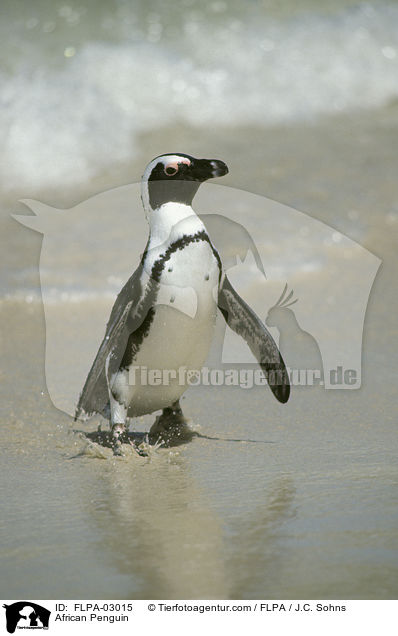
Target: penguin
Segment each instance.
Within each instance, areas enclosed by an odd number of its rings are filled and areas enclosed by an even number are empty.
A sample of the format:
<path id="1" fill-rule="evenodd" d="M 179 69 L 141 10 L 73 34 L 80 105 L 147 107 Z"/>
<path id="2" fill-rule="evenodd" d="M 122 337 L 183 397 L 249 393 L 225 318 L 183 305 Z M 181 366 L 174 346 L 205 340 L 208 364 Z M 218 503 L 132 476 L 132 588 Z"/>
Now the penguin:
<path id="1" fill-rule="evenodd" d="M 265 373 L 270 389 L 279 402 L 286 403 L 290 393 L 289 379 L 284 362 L 276 344 L 263 323 L 233 288 L 225 273 L 218 253 L 202 221 L 193 210 L 192 201 L 201 183 L 228 174 L 228 168 L 222 160 L 198 159 L 184 153 L 168 153 L 156 157 L 146 166 L 141 183 L 141 199 L 149 225 L 149 237 L 139 265 L 117 296 L 107 324 L 105 335 L 88 375 L 77 405 L 75 419 L 98 413 L 110 418 L 112 444 L 115 455 L 122 454 L 122 442 L 126 429 L 127 419 L 161 410 L 162 414 L 154 423 L 167 428 L 174 421 L 184 421 L 179 400 L 189 384 L 181 379 L 181 369 L 201 370 L 210 349 L 218 308 L 231 329 L 244 338 Z M 153 383 L 142 379 L 141 369 L 146 371 L 145 379 L 152 372 Z M 169 375 L 164 379 L 165 369 Z"/>

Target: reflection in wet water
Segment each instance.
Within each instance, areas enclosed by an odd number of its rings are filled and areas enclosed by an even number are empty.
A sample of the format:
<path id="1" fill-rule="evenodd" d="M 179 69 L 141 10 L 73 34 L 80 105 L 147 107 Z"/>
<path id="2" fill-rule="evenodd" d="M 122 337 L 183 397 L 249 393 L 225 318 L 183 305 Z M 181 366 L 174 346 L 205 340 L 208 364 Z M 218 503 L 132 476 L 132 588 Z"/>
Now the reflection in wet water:
<path id="1" fill-rule="evenodd" d="M 280 549 L 279 535 L 281 523 L 295 515 L 295 488 L 292 478 L 286 476 L 274 480 L 268 491 L 264 493 L 264 501 L 260 503 L 247 518 L 239 519 L 234 526 L 228 542 L 228 551 L 230 555 L 231 587 L 229 591 L 230 598 L 257 598 L 260 590 L 265 591 L 265 581 L 271 581 L 274 575 L 275 568 L 278 568 L 278 553 Z"/>
<path id="2" fill-rule="evenodd" d="M 291 478 L 276 479 L 269 490 L 263 493 L 264 498 L 246 518 L 237 520 L 226 534 L 221 518 L 210 505 L 205 493 L 200 491 L 190 473 L 189 460 L 177 451 L 163 451 L 149 460 L 130 456 L 126 461 L 108 461 L 101 477 L 101 499 L 88 502 L 88 509 L 102 532 L 99 551 L 114 555 L 114 566 L 131 581 L 125 590 L 126 598 L 249 598 L 258 590 L 264 575 L 268 575 L 277 545 L 278 528 L 282 520 L 294 516 L 294 487 Z"/>
<path id="3" fill-rule="evenodd" d="M 114 565 L 124 574 L 129 576 L 130 584 L 125 590 L 126 598 L 227 598 L 228 586 L 223 560 L 223 544 L 222 531 L 219 519 L 209 508 L 190 475 L 187 460 L 177 452 L 164 451 L 150 461 L 135 457 L 129 457 L 128 461 L 109 461 L 102 475 L 101 493 L 103 498 L 100 502 L 89 502 L 88 507 L 96 523 L 102 529 L 103 545 L 98 548 L 115 557 Z"/>

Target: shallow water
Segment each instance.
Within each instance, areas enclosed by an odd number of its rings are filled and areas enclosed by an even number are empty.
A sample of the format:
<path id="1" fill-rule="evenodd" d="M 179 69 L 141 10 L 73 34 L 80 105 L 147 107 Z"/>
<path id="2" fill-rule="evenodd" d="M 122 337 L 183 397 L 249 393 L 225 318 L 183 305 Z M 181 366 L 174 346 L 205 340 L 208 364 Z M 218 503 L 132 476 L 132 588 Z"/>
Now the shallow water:
<path id="1" fill-rule="evenodd" d="M 118 135 L 123 135 L 124 122 L 109 111 L 99 115 L 100 128 L 105 120 L 117 137 L 105 140 L 110 156 L 94 145 L 98 163 L 85 153 L 95 137 L 95 127 L 86 126 L 87 140 L 77 147 L 87 161 L 78 178 L 61 157 L 48 183 L 44 177 L 47 156 L 27 133 L 23 148 L 12 151 L 42 158 L 41 168 L 34 160 L 19 166 L 19 186 L 10 176 L 8 192 L 2 196 L 2 279 L 0 309 L 2 324 L 2 368 L 0 402 L 2 462 L 1 597 L 15 597 L 63 598 L 396 598 L 398 578 L 396 388 L 396 233 L 398 220 L 397 163 L 397 108 L 391 92 L 360 111 L 355 106 L 325 115 L 321 107 L 315 120 L 304 122 L 291 101 L 292 118 L 253 120 L 244 126 L 235 107 L 233 126 L 191 125 L 190 120 L 159 116 L 154 132 L 148 130 L 154 120 L 132 133 L 133 146 L 118 154 Z M 70 207 L 99 192 L 138 180 L 146 161 L 172 146 L 195 155 L 221 157 L 231 170 L 224 184 L 266 196 L 308 213 L 358 242 L 382 260 L 369 300 L 364 328 L 362 386 L 356 391 L 295 390 L 287 406 L 277 404 L 267 388 L 199 387 L 190 389 L 181 405 L 201 433 L 215 439 L 195 438 L 191 443 L 139 457 L 128 447 L 124 458 L 114 458 L 107 449 L 97 449 L 72 430 L 94 431 L 100 419 L 73 425 L 70 417 L 52 406 L 45 382 L 45 323 L 38 272 L 41 236 L 10 219 L 9 212 L 28 214 L 19 198 L 41 199 L 55 207 Z M 334 40 L 334 26 L 367 14 L 359 3 L 334 3 L 336 10 L 315 11 L 314 22 L 324 19 L 330 43 Z M 368 37 L 383 47 L 394 46 L 384 25 L 387 4 L 383 3 Z M 292 16 L 287 4 L 287 17 L 273 8 L 278 28 L 300 33 L 301 12 Z M 101 295 L 93 270 L 89 312 L 98 313 L 112 300 Z M 67 355 L 67 341 L 60 332 L 59 363 L 65 370 L 65 395 L 73 383 Z M 70 296 L 57 297 L 56 310 L 65 317 L 77 316 Z M 81 41 L 103 47 L 111 39 L 88 33 L 80 19 Z M 132 46 L 114 24 L 115 51 Z M 88 113 L 92 113 L 91 88 L 77 96 Z M 380 70 L 378 57 L 374 72 L 385 86 L 391 69 Z M 147 431 L 155 417 L 148 416 L 136 422 L 137 430 Z M 50 138 L 49 160 L 54 159 L 52 144 L 57 142 L 55 128 Z M 43 2 L 40 16 L 42 29 L 49 9 Z M 108 281 L 106 293 L 117 291 L 118 281 Z M 310 67 L 314 90 L 319 87 L 315 68 Z M 321 267 L 314 278 L 317 286 L 325 279 Z M 291 81 L 293 66 L 286 62 L 286 81 Z M 41 132 L 48 130 L 43 119 L 35 117 Z M 296 236 L 291 236 L 291 250 L 296 250 Z M 305 4 L 307 13 L 315 10 L 312 3 Z M 55 292 L 65 288 L 55 280 Z M 270 287 L 276 281 L 267 273 Z M 20 121 L 30 124 L 23 112 Z"/>

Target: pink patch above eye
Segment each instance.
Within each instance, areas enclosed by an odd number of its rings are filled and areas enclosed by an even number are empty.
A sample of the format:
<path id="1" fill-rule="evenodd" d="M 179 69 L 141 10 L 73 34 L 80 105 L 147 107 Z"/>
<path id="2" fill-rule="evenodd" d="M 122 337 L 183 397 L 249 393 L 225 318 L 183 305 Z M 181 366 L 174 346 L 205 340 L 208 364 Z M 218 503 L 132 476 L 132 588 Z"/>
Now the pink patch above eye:
<path id="1" fill-rule="evenodd" d="M 182 158 L 176 161 L 171 161 L 164 165 L 164 172 L 167 174 L 172 175 L 177 173 L 179 168 L 179 164 L 184 164 L 189 166 L 192 162 L 188 159 L 186 158 Z"/>

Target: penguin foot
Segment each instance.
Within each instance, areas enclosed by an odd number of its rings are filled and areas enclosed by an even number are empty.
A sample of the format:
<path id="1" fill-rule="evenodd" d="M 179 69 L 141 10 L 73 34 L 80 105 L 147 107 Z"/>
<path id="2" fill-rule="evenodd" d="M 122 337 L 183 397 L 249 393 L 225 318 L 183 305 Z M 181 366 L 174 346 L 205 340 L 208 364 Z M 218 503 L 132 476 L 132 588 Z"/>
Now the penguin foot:
<path id="1" fill-rule="evenodd" d="M 198 434 L 188 426 L 188 420 L 184 417 L 178 401 L 170 407 L 164 409 L 161 415 L 157 417 L 148 434 L 148 439 L 150 444 L 158 444 L 167 447 L 176 446 L 191 440 Z"/>
<path id="2" fill-rule="evenodd" d="M 123 424 L 117 423 L 112 426 L 111 432 L 112 438 L 111 443 L 113 450 L 113 454 L 116 456 L 124 456 L 122 445 L 122 441 L 126 434 L 126 429 Z M 128 441 L 127 439 L 124 441 Z"/>

